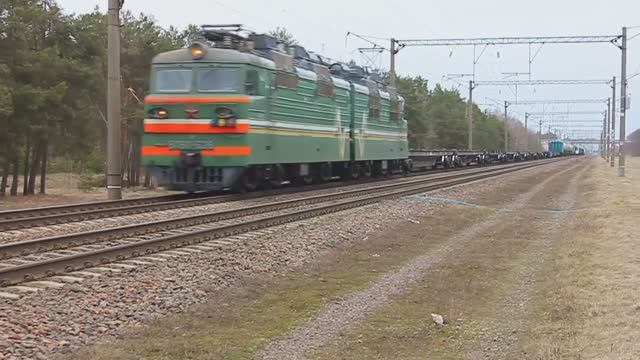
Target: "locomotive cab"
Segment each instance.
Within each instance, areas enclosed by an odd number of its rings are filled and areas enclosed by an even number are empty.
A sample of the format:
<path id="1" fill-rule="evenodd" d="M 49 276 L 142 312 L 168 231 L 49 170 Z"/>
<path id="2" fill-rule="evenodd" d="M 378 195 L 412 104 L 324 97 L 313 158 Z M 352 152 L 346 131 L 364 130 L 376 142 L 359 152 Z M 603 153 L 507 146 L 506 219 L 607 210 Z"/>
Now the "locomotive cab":
<path id="1" fill-rule="evenodd" d="M 177 190 L 193 191 L 204 190 L 218 190 L 231 187 L 245 169 L 252 151 L 247 138 L 249 127 L 248 121 L 251 104 L 265 94 L 267 88 L 265 78 L 260 76 L 259 68 L 251 63 L 251 59 L 238 52 L 226 49 L 207 48 L 197 43 L 186 49 L 182 49 L 158 55 L 154 60 L 152 67 L 150 95 L 145 98 L 144 134 L 142 152 L 143 164 L 149 168 L 159 184 Z"/>

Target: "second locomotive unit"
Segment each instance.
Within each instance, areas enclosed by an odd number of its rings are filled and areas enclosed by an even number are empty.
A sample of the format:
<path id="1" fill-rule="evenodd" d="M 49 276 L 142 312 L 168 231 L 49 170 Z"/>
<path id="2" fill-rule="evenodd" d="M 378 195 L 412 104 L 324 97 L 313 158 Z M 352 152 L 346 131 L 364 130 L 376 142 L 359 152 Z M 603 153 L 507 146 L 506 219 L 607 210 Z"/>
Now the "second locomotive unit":
<path id="1" fill-rule="evenodd" d="M 287 46 L 267 35 L 251 34 L 245 37 L 227 27 L 207 26 L 202 28 L 202 38 L 189 47 L 157 55 L 153 60 L 150 93 L 145 100 L 146 113 L 142 152 L 143 162 L 162 186 L 184 191 L 215 190 L 229 188 L 252 190 L 261 186 L 277 186 L 285 182 L 324 182 L 336 177 L 353 179 L 409 170 L 407 128 L 403 115 L 404 101 L 396 92 L 358 66 L 329 61 L 298 46 Z"/>

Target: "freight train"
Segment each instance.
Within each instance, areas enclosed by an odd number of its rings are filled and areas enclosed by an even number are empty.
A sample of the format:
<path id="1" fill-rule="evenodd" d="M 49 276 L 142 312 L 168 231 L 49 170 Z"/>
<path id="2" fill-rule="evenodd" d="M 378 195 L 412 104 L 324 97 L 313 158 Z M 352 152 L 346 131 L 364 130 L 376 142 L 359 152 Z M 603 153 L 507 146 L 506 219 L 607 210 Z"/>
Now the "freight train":
<path id="1" fill-rule="evenodd" d="M 253 34 L 243 36 L 225 26 L 203 26 L 201 39 L 189 47 L 160 54 L 153 59 L 150 94 L 146 97 L 142 159 L 160 185 L 175 189 L 189 191 L 235 188 L 250 190 L 267 185 L 277 186 L 285 182 L 311 183 L 328 181 L 335 177 L 351 179 L 409 171 L 407 124 L 403 116 L 404 100 L 393 88 L 388 87 L 378 78 L 355 65 L 332 62 L 297 45 L 286 46 L 270 36 Z"/>
<path id="2" fill-rule="evenodd" d="M 352 63 L 346 64 L 330 60 L 296 45 L 285 45 L 269 35 L 242 32 L 239 25 L 202 26 L 201 37 L 187 48 L 159 54 L 152 61 L 150 91 L 145 100 L 144 136 L 141 150 L 142 160 L 160 186 L 189 192 L 228 189 L 251 191 L 261 187 L 277 187 L 286 183 L 308 184 L 326 182 L 336 178 L 348 179 L 406 173 L 412 170 L 414 162 L 421 168 L 455 167 L 496 162 L 519 161 L 544 157 L 541 153 L 505 153 L 409 150 L 403 98 L 379 77 Z"/>

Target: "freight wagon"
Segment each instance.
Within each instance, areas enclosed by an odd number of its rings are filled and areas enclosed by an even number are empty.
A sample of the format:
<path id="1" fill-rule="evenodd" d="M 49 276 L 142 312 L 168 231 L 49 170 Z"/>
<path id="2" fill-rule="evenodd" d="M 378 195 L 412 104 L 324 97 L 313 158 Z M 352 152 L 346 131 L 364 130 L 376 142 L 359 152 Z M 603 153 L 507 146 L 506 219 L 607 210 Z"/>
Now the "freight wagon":
<path id="1" fill-rule="evenodd" d="M 548 142 L 548 151 L 550 156 L 554 157 L 558 156 L 579 155 L 584 155 L 585 153 L 584 148 L 574 145 L 562 140 L 552 140 Z"/>

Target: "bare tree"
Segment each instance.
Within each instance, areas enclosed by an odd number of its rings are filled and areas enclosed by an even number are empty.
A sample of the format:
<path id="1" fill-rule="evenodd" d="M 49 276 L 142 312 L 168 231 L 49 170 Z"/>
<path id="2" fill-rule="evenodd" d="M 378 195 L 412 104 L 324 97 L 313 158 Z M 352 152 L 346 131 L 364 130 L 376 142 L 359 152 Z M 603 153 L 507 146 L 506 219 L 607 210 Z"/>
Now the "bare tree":
<path id="1" fill-rule="evenodd" d="M 283 43 L 289 46 L 291 45 L 295 45 L 297 44 L 297 40 L 295 40 L 294 36 L 284 27 L 276 27 L 276 29 L 269 31 L 269 35 L 270 35 L 276 38 Z"/>

